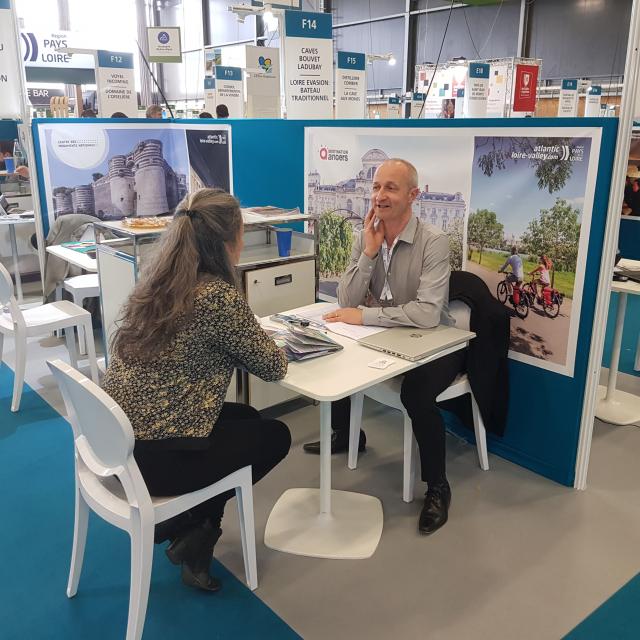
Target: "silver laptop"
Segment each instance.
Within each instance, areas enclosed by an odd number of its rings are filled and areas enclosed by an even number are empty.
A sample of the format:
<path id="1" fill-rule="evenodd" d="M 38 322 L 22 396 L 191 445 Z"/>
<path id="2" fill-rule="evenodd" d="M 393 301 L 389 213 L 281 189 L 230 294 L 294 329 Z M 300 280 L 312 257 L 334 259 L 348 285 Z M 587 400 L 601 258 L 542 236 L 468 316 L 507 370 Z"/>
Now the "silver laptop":
<path id="1" fill-rule="evenodd" d="M 443 350 L 465 342 L 475 337 L 475 333 L 454 327 L 440 325 L 431 329 L 423 329 L 407 327 L 394 327 L 365 338 L 361 338 L 357 341 L 364 346 L 411 361 L 418 361 Z"/>

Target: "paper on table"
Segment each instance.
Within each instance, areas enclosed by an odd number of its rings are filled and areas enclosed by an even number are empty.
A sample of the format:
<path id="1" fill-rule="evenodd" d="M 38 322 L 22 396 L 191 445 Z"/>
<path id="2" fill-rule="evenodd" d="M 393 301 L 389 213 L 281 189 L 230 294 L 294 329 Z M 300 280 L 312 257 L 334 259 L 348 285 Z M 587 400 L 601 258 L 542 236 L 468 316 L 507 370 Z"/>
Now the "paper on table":
<path id="1" fill-rule="evenodd" d="M 339 322 L 328 323 L 323 320 L 322 316 L 339 308 L 339 304 L 326 303 L 321 306 L 317 305 L 312 309 L 299 311 L 295 315 L 303 317 L 323 325 L 328 330 L 339 335 L 356 340 L 376 334 L 384 330 L 384 327 L 355 325 Z"/>
<path id="2" fill-rule="evenodd" d="M 625 259 L 624 258 L 618 261 L 617 267 L 631 271 L 636 271 L 640 270 L 640 261 L 637 260 Z"/>

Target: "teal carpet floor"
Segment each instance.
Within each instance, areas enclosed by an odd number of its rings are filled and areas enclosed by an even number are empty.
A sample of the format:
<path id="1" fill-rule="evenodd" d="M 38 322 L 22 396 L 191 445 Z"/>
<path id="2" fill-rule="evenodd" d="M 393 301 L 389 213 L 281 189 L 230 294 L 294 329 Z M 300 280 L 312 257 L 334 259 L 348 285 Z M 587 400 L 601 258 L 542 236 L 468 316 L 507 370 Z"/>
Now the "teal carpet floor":
<path id="1" fill-rule="evenodd" d="M 640 636 L 640 574 L 638 574 L 615 593 L 566 636 L 563 640 L 638 640 Z"/>
<path id="2" fill-rule="evenodd" d="M 129 537 L 92 514 L 79 593 L 71 600 L 65 594 L 73 529 L 73 463 L 71 429 L 67 422 L 33 391 L 26 386 L 20 412 L 14 414 L 9 411 L 13 372 L 0 363 L 0 485 L 2 489 L 2 525 L 0 529 L 0 547 L 2 551 L 2 593 L 0 599 L 0 636 L 3 640 L 66 639 L 121 639 L 125 637 L 129 591 Z M 218 594 L 208 594 L 184 587 L 180 581 L 179 570 L 165 559 L 162 546 L 156 546 L 144 636 L 145 640 L 154 639 L 292 639 L 300 637 L 252 592 L 216 561 L 212 572 L 223 580 L 224 588 Z"/>

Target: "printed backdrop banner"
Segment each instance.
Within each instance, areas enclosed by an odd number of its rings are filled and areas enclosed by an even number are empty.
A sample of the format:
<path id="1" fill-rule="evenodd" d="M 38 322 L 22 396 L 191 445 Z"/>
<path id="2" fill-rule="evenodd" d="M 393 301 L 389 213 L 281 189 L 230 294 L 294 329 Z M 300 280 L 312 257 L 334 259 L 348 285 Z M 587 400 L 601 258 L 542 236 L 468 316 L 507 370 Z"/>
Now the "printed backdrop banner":
<path id="1" fill-rule="evenodd" d="M 135 87 L 133 60 L 133 54 L 129 53 L 98 50 L 96 54 L 96 75 L 99 113 L 101 117 L 109 117 L 115 112 L 122 112 L 129 117 L 137 117 L 138 113 L 137 95 Z"/>
<path id="2" fill-rule="evenodd" d="M 21 115 L 20 88 L 20 72 L 14 27 L 13 17 L 9 0 L 0 0 L 0 118 L 20 119 Z"/>
<path id="3" fill-rule="evenodd" d="M 244 97 L 243 92 L 242 69 L 239 67 L 225 66 L 216 66 L 215 73 L 215 77 L 216 105 L 225 104 L 229 111 L 229 118 L 242 118 L 244 115 Z"/>
<path id="4" fill-rule="evenodd" d="M 306 128 L 305 145 L 305 211 L 320 216 L 320 294 L 327 299 L 335 296 L 338 281 L 348 264 L 354 235 L 360 232 L 364 218 L 371 207 L 371 187 L 376 168 L 388 157 L 401 157 L 413 163 L 418 171 L 420 192 L 413 205 L 414 215 L 449 235 L 452 269 L 464 269 L 480 275 L 500 302 L 512 311 L 510 358 L 568 376 L 573 376 L 588 244 L 600 146 L 600 129 L 586 128 L 550 129 L 518 127 L 479 130 L 418 128 L 382 129 Z M 514 252 L 522 260 L 525 275 L 514 298 L 512 282 L 504 274 L 512 269 L 507 261 Z"/>
<path id="5" fill-rule="evenodd" d="M 247 118 L 280 118 L 281 114 L 280 91 L 280 64 L 278 48 L 262 47 L 247 44 L 246 48 L 247 96 Z"/>
<path id="6" fill-rule="evenodd" d="M 364 53 L 339 51 L 336 72 L 336 118 L 343 119 L 359 119 L 366 118 L 366 61 Z"/>
<path id="7" fill-rule="evenodd" d="M 295 11 L 285 11 L 285 92 L 288 119 L 333 119 L 333 95 L 334 91 L 333 64 L 332 14 Z"/>
<path id="8" fill-rule="evenodd" d="M 103 220 L 120 219 L 124 217 L 149 216 L 172 212 L 186 193 L 204 187 L 218 187 L 231 192 L 233 183 L 231 169 L 231 131 L 229 125 L 166 123 L 159 124 L 125 123 L 112 124 L 104 122 L 67 124 L 63 123 L 42 123 L 38 129 L 45 199 L 49 225 L 59 216 L 74 213 L 88 214 Z"/>

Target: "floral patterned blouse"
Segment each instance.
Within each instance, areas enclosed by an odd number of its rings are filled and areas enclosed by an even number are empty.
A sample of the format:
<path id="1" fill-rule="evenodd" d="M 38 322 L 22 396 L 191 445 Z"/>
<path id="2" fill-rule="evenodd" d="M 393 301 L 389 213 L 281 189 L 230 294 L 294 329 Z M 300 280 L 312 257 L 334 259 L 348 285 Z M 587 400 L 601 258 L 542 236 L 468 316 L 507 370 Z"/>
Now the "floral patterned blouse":
<path id="1" fill-rule="evenodd" d="M 210 434 L 219 416 L 232 375 L 234 367 L 243 367 L 251 373 L 267 381 L 281 380 L 287 372 L 287 360 L 285 355 L 259 325 L 246 301 L 236 288 L 218 278 L 201 284 L 196 291 L 192 317 L 178 332 L 166 348 L 148 360 L 130 359 L 124 360 L 112 354 L 103 385 L 105 390 L 120 406 L 130 420 L 137 440 L 158 440 L 170 438 L 204 438 Z"/>

